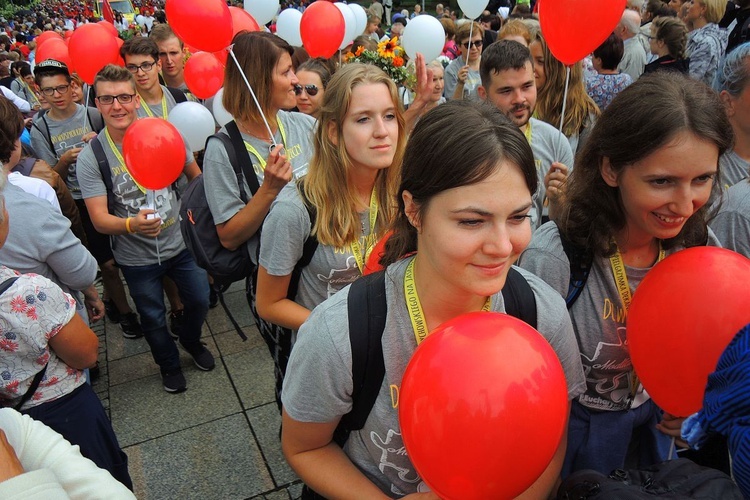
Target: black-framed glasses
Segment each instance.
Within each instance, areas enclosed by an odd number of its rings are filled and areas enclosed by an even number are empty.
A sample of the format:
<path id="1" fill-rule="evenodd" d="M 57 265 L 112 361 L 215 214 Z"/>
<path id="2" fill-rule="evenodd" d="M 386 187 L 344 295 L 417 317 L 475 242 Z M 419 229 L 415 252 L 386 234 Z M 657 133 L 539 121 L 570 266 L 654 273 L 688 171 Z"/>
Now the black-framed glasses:
<path id="1" fill-rule="evenodd" d="M 132 64 L 126 65 L 126 69 L 131 73 L 136 74 L 139 69 L 145 73 L 150 71 L 156 63 L 154 62 L 145 62 L 139 65 L 134 65 Z"/>
<path id="2" fill-rule="evenodd" d="M 40 90 L 44 95 L 49 96 L 53 96 L 55 92 L 60 93 L 58 94 L 62 95 L 66 94 L 70 88 L 69 84 L 64 85 L 60 85 L 55 87 L 49 87 L 41 88 Z"/>
<path id="3" fill-rule="evenodd" d="M 483 43 L 484 42 L 480 39 L 481 40 L 476 40 L 472 42 L 465 42 L 461 44 L 463 47 L 468 48 L 472 47 L 474 48 L 478 48 L 482 47 Z"/>
<path id="4" fill-rule="evenodd" d="M 300 95 L 303 90 L 311 97 L 317 96 L 319 89 L 316 85 L 312 84 L 307 85 L 303 86 L 298 84 L 296 85 L 294 90 L 296 95 Z"/>
<path id="5" fill-rule="evenodd" d="M 96 97 L 100 104 L 109 105 L 113 104 L 115 99 L 121 104 L 128 104 L 132 101 L 136 94 L 120 94 L 115 96 L 111 95 L 104 95 Z"/>

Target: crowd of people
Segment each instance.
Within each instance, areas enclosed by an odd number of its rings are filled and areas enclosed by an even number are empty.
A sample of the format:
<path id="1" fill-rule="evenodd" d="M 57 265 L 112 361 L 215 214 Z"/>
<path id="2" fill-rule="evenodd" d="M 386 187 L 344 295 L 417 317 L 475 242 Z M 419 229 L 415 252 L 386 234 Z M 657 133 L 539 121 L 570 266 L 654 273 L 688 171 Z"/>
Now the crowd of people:
<path id="1" fill-rule="evenodd" d="M 119 324 L 126 339 L 145 338 L 168 394 L 188 390 L 177 347 L 189 353 L 198 370 L 212 371 L 217 363 L 200 339 L 202 323 L 221 292 L 218 280 L 200 267 L 180 228 L 180 205 L 188 187 L 202 181 L 218 245 L 246 256 L 246 301 L 273 359 L 284 455 L 305 485 L 303 498 L 436 498 L 404 452 L 397 405 L 392 397 L 419 342 L 442 323 L 472 311 L 509 312 L 505 282 L 521 282 L 536 306 L 535 326 L 559 358 L 567 381 L 568 427 L 547 469 L 521 497 L 552 498 L 560 481 L 585 468 L 608 474 L 615 468 L 648 466 L 670 459 L 675 442 L 697 461 L 728 473 L 749 470 L 748 453 L 730 425 L 712 413 L 687 417 L 663 412 L 640 383 L 628 353 L 626 319 L 632 294 L 652 267 L 676 251 L 695 246 L 723 246 L 750 258 L 750 117 L 747 93 L 750 82 L 750 2 L 717 0 L 629 0 L 614 31 L 588 58 L 567 67 L 551 51 L 529 3 L 493 1 L 478 20 L 464 19 L 440 4 L 434 12 L 395 12 L 391 0 L 373 0 L 365 29 L 345 51 L 349 57 L 312 58 L 269 30 L 237 33 L 232 42 L 236 61 L 226 63 L 221 106 L 233 119 L 219 123 L 201 152 L 185 146 L 185 161 L 178 181 L 154 192 L 140 186 L 124 161 L 123 138 L 138 118 L 166 118 L 180 102 L 198 102 L 183 77 L 188 48 L 169 26 L 162 4 L 138 5 L 153 22 L 121 45 L 122 66 L 105 65 L 89 87 L 60 60 L 36 61 L 34 38 L 45 31 L 63 32 L 95 19 L 87 3 L 47 1 L 35 11 L 2 22 L 0 117 L 0 399 L 2 406 L 0 441 L 0 491 L 20 491 L 31 483 L 10 479 L 50 467 L 64 489 L 94 488 L 126 497 L 132 487 L 127 462 L 101 404 L 87 382 L 96 368 L 97 340 L 89 325 L 105 317 Z M 397 84 L 381 66 L 352 61 L 364 51 L 383 52 L 415 16 L 436 15 L 446 32 L 442 56 L 431 62 L 418 56 L 409 62 L 415 78 Z M 86 465 L 72 482 L 55 465 L 23 458 L 21 428 L 35 435 L 34 446 L 80 460 L 39 422 L 61 435 L 111 478 Z M 354 338 L 368 334 L 377 327 L 379 369 L 357 377 L 363 361 Z M 359 385 L 372 389 L 362 423 L 352 427 L 350 415 L 363 404 Z M 363 307 L 379 299 L 384 309 L 371 317 Z M 750 477 L 736 480 L 748 496 Z M 744 336 L 732 344 L 733 354 L 745 345 Z M 103 297 L 93 282 L 101 272 Z M 386 237 L 382 255 L 372 251 Z M 305 1 L 286 5 L 304 11 Z M 376 263 L 382 270 L 363 278 Z"/>

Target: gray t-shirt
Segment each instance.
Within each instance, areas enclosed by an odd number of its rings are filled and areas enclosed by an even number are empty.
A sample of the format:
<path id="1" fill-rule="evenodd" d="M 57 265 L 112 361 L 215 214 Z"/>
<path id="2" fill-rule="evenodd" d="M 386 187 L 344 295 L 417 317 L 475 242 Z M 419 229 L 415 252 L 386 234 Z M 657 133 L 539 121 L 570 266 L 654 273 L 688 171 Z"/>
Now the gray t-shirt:
<path id="1" fill-rule="evenodd" d="M 548 214 L 548 208 L 545 204 L 546 194 L 544 179 L 552 163 L 559 162 L 567 166 L 569 174 L 572 172 L 574 159 L 570 144 L 567 138 L 553 126 L 536 118 L 531 118 L 527 124 L 531 131 L 530 145 L 533 153 L 539 182 L 539 186 L 534 198 L 533 206 L 531 212 L 531 221 L 532 229 L 538 228 L 542 222 L 542 216 Z"/>
<path id="2" fill-rule="evenodd" d="M 720 211 L 710 224 L 711 228 L 715 233 L 722 246 L 750 258 L 750 183 L 747 179 L 734 185 L 726 191 Z"/>
<path id="3" fill-rule="evenodd" d="M 720 185 L 722 189 L 726 190 L 738 183 L 742 180 L 747 178 L 750 172 L 750 163 L 741 157 L 733 150 L 729 150 L 719 157 L 720 175 Z"/>
<path id="4" fill-rule="evenodd" d="M 304 244 L 311 231 L 311 220 L 295 185 L 290 184 L 282 191 L 274 202 L 267 218 L 261 236 L 260 263 L 272 276 L 285 276 L 291 274 L 295 266 L 302 256 Z M 339 248 L 318 244 L 309 265 L 303 268 L 295 301 L 310 310 L 361 276 L 356 260 L 350 247 Z M 369 211 L 364 211 L 359 215 L 366 234 L 370 234 L 369 221 Z M 363 252 L 367 247 L 367 238 L 363 236 L 360 240 L 360 246 Z"/>
<path id="5" fill-rule="evenodd" d="M 466 65 L 466 60 L 464 56 L 460 56 L 451 61 L 445 69 L 444 76 L 444 96 L 449 100 L 453 99 L 455 90 L 458 84 L 458 74 L 461 68 Z M 481 80 L 479 71 L 470 68 L 463 89 L 463 98 L 480 101 L 477 90 L 481 84 Z"/>
<path id="6" fill-rule="evenodd" d="M 152 105 L 147 103 L 142 96 L 140 102 L 141 106 L 137 110 L 138 118 L 144 118 L 152 116 L 159 118 L 168 119 L 168 116 L 164 116 L 161 100 L 159 103 Z M 161 85 L 162 90 L 166 103 L 167 115 L 177 104 L 171 92 L 163 85 Z M 146 110 L 146 108 L 151 111 L 150 115 Z"/>
<path id="7" fill-rule="evenodd" d="M 387 495 L 398 496 L 425 490 L 425 485 L 407 456 L 402 439 L 397 408 L 393 407 L 391 395 L 400 386 L 405 369 L 417 345 L 406 305 L 403 282 L 406 266 L 411 259 L 404 259 L 388 267 L 385 279 L 388 312 L 382 342 L 386 373 L 378 397 L 363 429 L 351 433 L 343 449 L 355 465 Z M 349 288 L 345 289 L 316 308 L 300 329 L 297 342 L 292 351 L 284 384 L 282 399 L 286 411 L 293 419 L 303 422 L 331 422 L 349 412 L 352 407 L 352 381 L 351 350 L 348 328 L 347 300 Z M 570 399 L 577 397 L 585 387 L 579 355 L 570 321 L 562 299 L 537 277 L 522 270 L 536 297 L 538 330 L 549 342 L 555 351 L 565 371 Z M 505 312 L 502 293 L 493 295 L 491 310 Z M 474 440 L 477 429 L 467 429 L 467 434 Z"/>
<path id="8" fill-rule="evenodd" d="M 224 146 L 218 140 L 210 140 L 206 148 L 203 161 L 203 172 L 207 201 L 216 225 L 223 224 L 236 215 L 247 204 L 241 200 L 237 179 Z M 286 141 L 282 141 L 282 133 L 278 129 L 275 138 L 277 143 L 284 144 L 287 157 L 291 163 L 295 178 L 298 178 L 306 173 L 308 165 L 313 153 L 313 128 L 317 122 L 312 118 L 302 113 L 279 111 L 278 117 L 284 129 Z M 256 149 L 265 163 L 269 153 L 269 143 L 242 133 L 243 139 Z M 259 243 L 259 239 L 257 233 L 247 241 L 249 254 L 255 261 Z M 249 154 L 259 183 L 263 183 L 263 169 L 259 160 L 253 154 Z M 244 187 L 248 200 L 253 196 L 245 178 Z M 222 127 L 221 133 L 227 133 Z"/>
<path id="9" fill-rule="evenodd" d="M 39 158 L 54 166 L 65 152 L 71 149 L 84 147 L 83 136 L 94 131 L 87 115 L 87 108 L 76 104 L 76 111 L 70 118 L 60 121 L 52 119 L 48 113 L 36 117 L 30 132 L 32 146 Z M 72 162 L 68 169 L 68 174 L 64 179 L 74 199 L 82 199 L 81 191 L 77 177 L 76 163 Z M 101 115 L 96 108 L 88 108 L 89 117 L 96 123 L 102 123 Z M 51 147 L 50 139 L 54 147 L 54 151 Z M 49 136 L 46 130 L 49 126 Z"/>
<path id="10" fill-rule="evenodd" d="M 112 174 L 112 182 L 115 198 L 114 215 L 120 218 L 135 217 L 141 209 L 152 208 L 157 212 L 162 221 L 161 231 L 157 238 L 151 238 L 137 233 L 111 236 L 112 248 L 117 264 L 127 266 L 142 266 L 155 264 L 175 256 L 185 248 L 178 222 L 180 204 L 172 185 L 153 192 L 154 206 L 149 207 L 147 203 L 147 195 L 139 189 L 126 168 L 120 163 L 110 146 L 103 130 L 98 136 L 109 163 Z M 106 185 L 102 179 L 96 158 L 91 147 L 87 147 L 79 154 L 77 171 L 82 193 L 84 199 L 107 195 Z M 192 153 L 186 145 L 185 167 L 194 161 Z M 122 155 L 122 145 L 116 146 Z"/>
<path id="11" fill-rule="evenodd" d="M 589 408 L 604 411 L 628 410 L 632 402 L 631 392 L 633 388 L 632 365 L 628 350 L 626 331 L 627 312 L 624 308 L 614 278 L 609 258 L 595 257 L 584 288 L 570 310 L 570 315 L 576 335 L 587 384 L 586 392 L 577 399 L 579 403 Z M 570 278 L 570 262 L 564 251 L 557 226 L 554 222 L 549 222 L 535 232 L 530 244 L 521 256 L 519 265 L 540 277 L 563 297 L 567 296 Z M 650 268 L 637 268 L 625 266 L 626 274 L 631 291 L 635 290 Z M 665 252 L 668 256 L 682 248 L 674 248 Z M 709 240 L 714 245 L 716 240 L 711 233 Z"/>

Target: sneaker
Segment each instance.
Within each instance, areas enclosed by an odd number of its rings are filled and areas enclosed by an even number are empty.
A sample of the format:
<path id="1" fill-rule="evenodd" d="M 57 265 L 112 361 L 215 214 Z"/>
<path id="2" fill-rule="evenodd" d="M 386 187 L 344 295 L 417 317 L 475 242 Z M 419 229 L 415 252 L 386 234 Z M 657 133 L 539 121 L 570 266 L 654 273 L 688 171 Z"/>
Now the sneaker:
<path id="1" fill-rule="evenodd" d="M 173 371 L 169 371 L 162 373 L 163 386 L 166 392 L 173 393 L 175 394 L 183 392 L 187 389 L 186 384 L 186 380 L 180 368 Z"/>
<path id="2" fill-rule="evenodd" d="M 105 308 L 106 317 L 110 322 L 115 324 L 120 323 L 122 317 L 119 311 L 115 305 L 112 301 L 108 299 L 103 301 Z"/>
<path id="3" fill-rule="evenodd" d="M 184 317 L 184 311 L 185 310 L 181 309 L 176 311 L 172 311 L 170 314 L 170 333 L 173 339 L 178 340 L 183 327 Z"/>
<path id="4" fill-rule="evenodd" d="M 219 297 L 217 292 L 212 285 L 211 287 L 210 285 L 209 304 L 209 308 L 212 309 L 216 307 L 219 303 Z"/>
<path id="5" fill-rule="evenodd" d="M 215 367 L 215 361 L 213 356 L 210 351 L 206 348 L 204 344 L 199 342 L 195 347 L 188 348 L 187 346 L 183 345 L 183 347 L 192 357 L 197 368 L 203 371 L 212 371 Z"/>
<path id="6" fill-rule="evenodd" d="M 121 328 L 123 332 L 123 337 L 129 339 L 136 339 L 142 337 L 143 333 L 137 315 L 133 312 L 122 315 L 120 323 Z"/>

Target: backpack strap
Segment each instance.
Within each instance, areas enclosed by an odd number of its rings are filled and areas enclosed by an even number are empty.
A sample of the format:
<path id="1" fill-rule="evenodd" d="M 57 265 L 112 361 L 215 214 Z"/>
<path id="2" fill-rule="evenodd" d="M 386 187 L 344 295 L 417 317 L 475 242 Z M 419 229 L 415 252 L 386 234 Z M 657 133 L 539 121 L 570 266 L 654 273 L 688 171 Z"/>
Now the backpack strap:
<path id="1" fill-rule="evenodd" d="M 12 170 L 12 172 L 18 172 L 25 176 L 29 177 L 37 160 L 37 158 L 33 157 L 26 157 L 19 162 Z"/>
<path id="2" fill-rule="evenodd" d="M 312 229 L 315 225 L 317 214 L 317 210 L 305 197 L 303 186 L 299 182 L 297 188 L 304 205 L 307 210 L 311 226 L 311 232 L 304 243 L 302 256 L 295 266 L 292 272 L 288 289 L 287 298 L 293 301 L 297 294 L 302 272 L 305 267 L 309 265 L 319 244 L 316 236 L 312 234 Z"/>
<path id="3" fill-rule="evenodd" d="M 535 296 L 529 284 L 522 274 L 516 268 L 510 267 L 507 277 L 505 285 L 501 291 L 504 301 L 506 313 L 519 319 L 527 323 L 535 329 L 537 328 L 537 312 Z"/>
<path id="4" fill-rule="evenodd" d="M 99 114 L 99 118 L 95 124 L 91 114 L 92 110 L 90 107 L 86 107 L 86 114 L 89 125 L 93 131 L 98 133 L 103 130 L 104 126 L 103 118 Z"/>
<path id="5" fill-rule="evenodd" d="M 247 203 L 248 199 L 247 194 L 244 188 L 244 184 L 243 180 L 244 176 L 242 168 L 237 160 L 237 157 L 234 146 L 231 139 L 228 135 L 221 133 L 217 133 L 207 138 L 207 144 L 212 138 L 219 140 L 227 153 L 230 164 L 234 171 L 238 183 L 240 198 L 243 203 Z"/>
<path id="6" fill-rule="evenodd" d="M 166 87 L 169 92 L 172 96 L 177 104 L 188 101 L 187 100 L 187 98 L 185 94 L 181 89 L 170 87 Z"/>
<path id="7" fill-rule="evenodd" d="M 567 308 L 571 309 L 573 305 L 579 297 L 584 288 L 593 264 L 593 254 L 590 250 L 576 246 L 573 242 L 568 239 L 558 227 L 558 232 L 560 236 L 564 252 L 568 258 L 570 269 L 570 277 L 567 295 L 565 299 Z"/>
<path id="8" fill-rule="evenodd" d="M 385 368 L 382 350 L 382 335 L 385 327 L 387 311 L 385 287 L 385 270 L 359 278 L 351 284 L 348 296 L 348 315 L 349 337 L 352 351 L 353 405 L 352 410 L 342 418 L 334 434 L 334 441 L 341 446 L 346 442 L 351 431 L 363 428 L 379 393 L 385 374 Z"/>
<path id="9" fill-rule="evenodd" d="M 46 138 L 51 151 L 57 160 L 60 160 L 55 149 L 54 144 L 51 139 L 51 133 L 48 122 L 47 122 L 44 111 L 47 110 L 41 110 L 38 114 L 38 119 L 36 119 L 32 122 L 32 126 L 35 128 Z M 44 130 L 37 124 L 40 120 L 44 125 Z"/>
<path id="10" fill-rule="evenodd" d="M 225 128 L 231 140 L 234 149 L 235 159 L 232 165 L 238 164 L 242 171 L 253 196 L 257 192 L 260 186 L 244 142 L 236 122 L 234 120 L 226 124 Z"/>
<path id="11" fill-rule="evenodd" d="M 101 143 L 97 137 L 94 137 L 89 143 L 96 158 L 102 178 L 107 190 L 107 206 L 109 214 L 114 215 L 115 213 L 115 202 L 112 179 L 112 174 L 108 159 Z"/>

